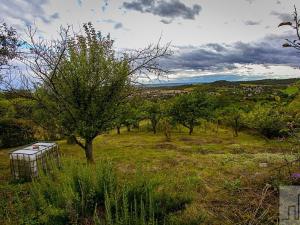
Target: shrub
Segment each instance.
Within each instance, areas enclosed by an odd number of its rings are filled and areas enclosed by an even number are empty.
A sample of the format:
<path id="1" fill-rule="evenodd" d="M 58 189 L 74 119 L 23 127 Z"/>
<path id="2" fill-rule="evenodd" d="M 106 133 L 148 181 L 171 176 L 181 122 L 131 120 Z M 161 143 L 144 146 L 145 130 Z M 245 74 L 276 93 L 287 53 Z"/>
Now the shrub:
<path id="1" fill-rule="evenodd" d="M 52 170 L 51 174 L 44 175 L 38 180 L 33 182 L 31 188 L 30 197 L 32 201 L 34 215 L 38 215 L 35 219 L 37 224 L 55 225 L 66 224 L 91 224 L 114 225 L 120 224 L 125 225 L 145 225 L 166 224 L 168 219 L 168 215 L 183 209 L 190 200 L 184 197 L 178 196 L 170 196 L 165 193 L 158 193 L 154 191 L 154 186 L 150 183 L 142 180 L 138 180 L 130 183 L 126 182 L 122 185 L 119 183 L 110 163 L 104 162 L 94 165 L 67 164 L 62 171 L 57 170 Z"/>
<path id="2" fill-rule="evenodd" d="M 22 145 L 27 144 L 35 140 L 34 135 L 33 126 L 31 122 L 25 120 L 17 119 L 3 119 L 1 120 L 0 121 L 0 146 L 3 147 L 13 147 Z"/>
<path id="3" fill-rule="evenodd" d="M 275 108 L 270 106 L 261 106 L 257 105 L 247 116 L 247 124 L 249 128 L 252 128 L 258 130 L 260 134 L 261 134 L 268 138 L 280 137 L 286 134 L 287 133 L 283 131 L 287 128 L 285 120 L 284 115 Z"/>

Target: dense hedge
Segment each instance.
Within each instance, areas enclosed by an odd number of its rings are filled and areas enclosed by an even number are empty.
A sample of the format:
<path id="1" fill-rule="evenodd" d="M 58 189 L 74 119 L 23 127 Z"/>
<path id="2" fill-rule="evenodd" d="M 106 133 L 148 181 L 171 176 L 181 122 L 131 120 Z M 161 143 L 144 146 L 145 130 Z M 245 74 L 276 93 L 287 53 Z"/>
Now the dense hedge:
<path id="1" fill-rule="evenodd" d="M 32 122 L 26 120 L 16 119 L 1 119 L 0 122 L 0 147 L 13 147 L 22 145 L 27 144 L 33 141 L 34 141 L 34 133 L 33 126 Z"/>

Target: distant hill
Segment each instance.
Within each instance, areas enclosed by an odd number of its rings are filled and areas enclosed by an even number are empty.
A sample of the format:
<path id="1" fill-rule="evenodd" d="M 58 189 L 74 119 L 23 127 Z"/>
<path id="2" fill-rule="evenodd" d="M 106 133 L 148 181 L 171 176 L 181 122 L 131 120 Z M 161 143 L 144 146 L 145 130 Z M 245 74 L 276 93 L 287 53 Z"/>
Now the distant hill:
<path id="1" fill-rule="evenodd" d="M 261 80 L 247 81 L 236 81 L 232 83 L 246 84 L 250 84 L 265 85 L 290 85 L 300 81 L 300 78 L 291 78 L 289 79 L 265 79 Z"/>
<path id="2" fill-rule="evenodd" d="M 230 86 L 239 85 L 239 83 L 235 81 L 220 80 L 218 81 L 216 81 L 208 84 L 215 86 Z"/>
<path id="3" fill-rule="evenodd" d="M 275 85 L 284 86 L 293 84 L 297 82 L 300 82 L 300 78 L 291 78 L 287 79 L 265 79 L 261 80 L 243 81 L 234 81 L 220 80 L 212 82 L 202 83 L 197 82 L 185 83 L 167 83 L 149 84 L 145 84 L 144 87 L 153 88 L 168 88 L 175 87 L 179 88 L 193 86 L 193 85 L 206 84 L 216 86 L 233 86 L 242 84 L 246 84 L 251 85 L 249 84 L 258 85 Z"/>

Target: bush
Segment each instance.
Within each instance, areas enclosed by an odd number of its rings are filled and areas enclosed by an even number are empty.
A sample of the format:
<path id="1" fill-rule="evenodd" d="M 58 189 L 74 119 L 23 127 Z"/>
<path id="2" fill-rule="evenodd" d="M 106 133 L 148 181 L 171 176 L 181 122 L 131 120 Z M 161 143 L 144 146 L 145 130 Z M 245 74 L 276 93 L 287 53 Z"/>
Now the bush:
<path id="1" fill-rule="evenodd" d="M 62 171 L 54 170 L 49 174 L 43 176 L 32 184 L 30 193 L 33 209 L 31 218 L 38 224 L 60 225 L 61 224 L 93 224 L 112 225 L 116 224 L 125 225 L 145 225 L 166 224 L 168 220 L 168 216 L 183 209 L 190 200 L 184 197 L 178 196 L 170 196 L 165 193 L 158 193 L 154 191 L 154 186 L 149 183 L 139 179 L 139 180 L 129 183 L 128 182 L 121 185 L 118 181 L 110 163 L 104 162 L 94 165 L 79 165 L 81 164 L 67 164 Z"/>
<path id="2" fill-rule="evenodd" d="M 0 147 L 13 147 L 22 145 L 30 143 L 34 141 L 35 140 L 34 136 L 33 125 L 31 122 L 25 120 L 17 119 L 3 119 L 1 120 L 0 121 Z"/>
<path id="3" fill-rule="evenodd" d="M 268 106 L 256 106 L 247 116 L 247 126 L 250 128 L 258 130 L 260 134 L 261 134 L 268 138 L 281 137 L 287 134 L 287 133 L 283 131 L 287 128 L 285 120 L 284 115 L 277 110 L 276 108 Z"/>

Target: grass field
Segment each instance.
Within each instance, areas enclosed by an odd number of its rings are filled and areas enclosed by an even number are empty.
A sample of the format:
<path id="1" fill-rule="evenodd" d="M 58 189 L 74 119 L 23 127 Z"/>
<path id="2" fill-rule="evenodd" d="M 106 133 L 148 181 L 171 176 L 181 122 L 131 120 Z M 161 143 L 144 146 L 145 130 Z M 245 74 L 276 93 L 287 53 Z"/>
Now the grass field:
<path id="1" fill-rule="evenodd" d="M 233 137 L 232 131 L 224 128 L 217 132 L 213 129 L 197 128 L 191 137 L 183 128 L 173 132 L 171 141 L 166 141 L 162 132 L 155 135 L 145 131 L 134 131 L 128 132 L 123 129 L 120 136 L 113 131 L 109 134 L 98 136 L 94 144 L 94 151 L 96 163 L 104 159 L 112 162 L 121 179 L 129 179 L 137 175 L 157 183 L 157 191 L 162 190 L 191 198 L 191 202 L 180 212 L 175 216 L 185 224 L 275 224 L 278 216 L 278 193 L 277 188 L 279 184 L 289 182 L 287 168 L 277 169 L 297 156 L 297 148 L 290 142 L 275 140 L 268 140 L 242 131 L 238 137 Z M 10 183 L 8 154 L 8 150 L 0 150 L 0 197 L 5 196 L 0 201 L 1 205 L 2 221 L 0 216 L 0 224 L 9 224 L 14 223 L 8 219 L 13 213 L 14 191 L 26 190 L 30 184 L 18 184 Z M 69 145 L 64 141 L 59 141 L 61 152 L 64 158 L 85 161 L 83 150 L 75 145 Z M 293 172 L 297 172 L 294 167 L 287 167 Z"/>

